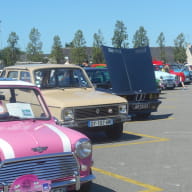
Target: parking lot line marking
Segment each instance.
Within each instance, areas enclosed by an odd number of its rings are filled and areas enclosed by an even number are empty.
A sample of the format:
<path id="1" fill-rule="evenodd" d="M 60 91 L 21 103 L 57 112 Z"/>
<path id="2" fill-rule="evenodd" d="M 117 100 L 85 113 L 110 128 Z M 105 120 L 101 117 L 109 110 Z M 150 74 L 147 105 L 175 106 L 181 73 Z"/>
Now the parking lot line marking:
<path id="1" fill-rule="evenodd" d="M 123 133 L 125 133 L 138 136 L 146 137 L 158 140 L 163 140 L 161 141 L 168 140 L 167 138 L 163 138 L 155 136 L 148 135 L 144 134 L 138 133 L 127 131 L 123 131 Z"/>
<path id="2" fill-rule="evenodd" d="M 124 133 L 138 136 L 146 137 L 154 140 L 142 141 L 138 142 L 124 143 L 119 143 L 107 145 L 97 146 L 93 146 L 94 149 L 107 148 L 117 147 L 130 145 L 143 144 L 149 143 L 160 142 L 167 141 L 170 139 L 158 137 L 144 134 L 137 133 L 126 131 L 124 131 Z"/>
<path id="3" fill-rule="evenodd" d="M 126 177 L 110 172 L 105 170 L 94 167 L 92 167 L 92 170 L 108 176 L 110 176 L 117 179 L 122 180 L 122 181 L 130 183 L 144 188 L 148 190 L 140 191 L 138 192 L 155 192 L 164 191 L 163 189 L 158 187 L 143 183 L 140 182 Z"/>

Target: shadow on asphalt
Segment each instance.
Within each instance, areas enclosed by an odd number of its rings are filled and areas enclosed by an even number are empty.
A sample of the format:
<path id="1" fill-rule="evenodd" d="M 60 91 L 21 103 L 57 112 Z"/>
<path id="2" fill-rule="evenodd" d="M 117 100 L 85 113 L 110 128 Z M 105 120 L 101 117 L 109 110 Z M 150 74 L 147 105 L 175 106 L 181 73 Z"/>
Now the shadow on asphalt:
<path id="1" fill-rule="evenodd" d="M 94 183 L 94 180 L 91 188 L 93 188 L 89 191 L 92 192 L 117 192 L 113 190 L 100 185 Z"/>
<path id="2" fill-rule="evenodd" d="M 150 120 L 155 120 L 166 119 L 170 118 L 173 114 L 174 113 L 171 113 L 167 114 L 156 115 L 152 115 L 147 119 Z"/>
<path id="3" fill-rule="evenodd" d="M 136 140 L 143 138 L 141 136 L 133 135 L 125 133 L 123 133 L 121 137 L 119 139 L 115 140 L 110 139 L 107 137 L 106 136 L 104 133 L 105 132 L 88 132 L 84 133 L 91 139 L 93 145 L 94 144 L 100 144 L 113 143 L 117 143 Z"/>
<path id="4" fill-rule="evenodd" d="M 151 115 L 147 118 L 137 118 L 133 119 L 133 123 L 135 121 L 147 121 L 156 120 L 167 119 L 173 115 L 173 113 L 169 113 L 169 114 L 154 115 Z"/>
<path id="5" fill-rule="evenodd" d="M 99 144 L 114 143 L 118 143 L 122 142 L 131 141 L 137 140 L 142 138 L 141 136 L 133 135 L 125 133 L 124 132 L 120 138 L 115 140 L 113 139 L 108 138 L 103 131 L 89 131 L 91 132 L 85 131 L 87 132 L 83 132 L 86 136 L 90 138 L 92 142 L 92 144 Z M 140 118 L 137 119 L 130 122 L 130 123 L 136 121 L 149 121 L 156 120 L 167 119 L 174 114 L 171 113 L 169 114 L 154 115 L 150 115 L 150 117 L 144 119 Z M 128 121 L 127 123 L 129 123 Z"/>

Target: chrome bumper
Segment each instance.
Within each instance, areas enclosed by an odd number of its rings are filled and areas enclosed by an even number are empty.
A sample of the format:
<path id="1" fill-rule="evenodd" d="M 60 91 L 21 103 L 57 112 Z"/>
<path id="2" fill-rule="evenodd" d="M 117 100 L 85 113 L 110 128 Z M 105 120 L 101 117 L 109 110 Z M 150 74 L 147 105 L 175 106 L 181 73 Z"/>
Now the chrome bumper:
<path id="1" fill-rule="evenodd" d="M 51 185 L 51 189 L 53 189 L 65 187 L 75 185 L 75 190 L 79 190 L 80 188 L 80 184 L 81 184 L 94 180 L 96 177 L 92 174 L 89 175 L 85 177 L 80 178 L 79 176 L 76 176 L 75 179 L 64 181 L 53 183 Z"/>
<path id="2" fill-rule="evenodd" d="M 77 173 L 74 179 L 65 181 L 56 182 L 51 184 L 51 190 L 59 188 L 63 188 L 65 187 L 74 185 L 75 186 L 75 190 L 79 190 L 80 189 L 80 185 L 87 182 L 94 180 L 96 177 L 92 174 L 89 175 L 85 177 L 79 178 L 81 177 L 77 174 L 79 173 Z M 9 186 L 5 183 L 0 183 L 0 185 L 2 188 L 1 187 L 0 192 L 9 192 Z"/>

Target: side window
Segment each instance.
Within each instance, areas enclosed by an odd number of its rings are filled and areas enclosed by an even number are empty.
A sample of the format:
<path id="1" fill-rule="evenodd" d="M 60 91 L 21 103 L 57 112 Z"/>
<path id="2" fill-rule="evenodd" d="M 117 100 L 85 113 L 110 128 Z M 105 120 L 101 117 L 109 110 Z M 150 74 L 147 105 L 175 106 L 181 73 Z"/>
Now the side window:
<path id="1" fill-rule="evenodd" d="M 1 78 L 5 77 L 5 75 L 6 71 L 4 69 L 1 73 L 0 77 L 3 77 Z"/>
<path id="2" fill-rule="evenodd" d="M 8 73 L 7 77 L 9 78 L 18 79 L 18 71 L 12 71 L 8 72 Z"/>
<path id="3" fill-rule="evenodd" d="M 25 71 L 21 71 L 20 76 L 20 80 L 24 81 L 31 82 L 30 73 Z"/>

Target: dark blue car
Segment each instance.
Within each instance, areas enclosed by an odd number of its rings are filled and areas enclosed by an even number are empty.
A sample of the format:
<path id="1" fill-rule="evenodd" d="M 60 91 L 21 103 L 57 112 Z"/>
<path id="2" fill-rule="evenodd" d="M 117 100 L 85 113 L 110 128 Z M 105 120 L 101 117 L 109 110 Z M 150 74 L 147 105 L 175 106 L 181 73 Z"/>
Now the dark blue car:
<path id="1" fill-rule="evenodd" d="M 151 115 L 151 112 L 156 112 L 160 103 L 159 97 L 160 91 L 157 89 L 154 71 L 149 50 L 148 48 L 130 49 L 122 49 L 107 47 L 103 47 L 105 57 L 107 64 L 107 68 L 85 68 L 86 71 L 90 79 L 95 86 L 97 90 L 108 92 L 124 97 L 128 100 L 129 108 L 129 114 L 133 117 L 146 118 Z"/>

